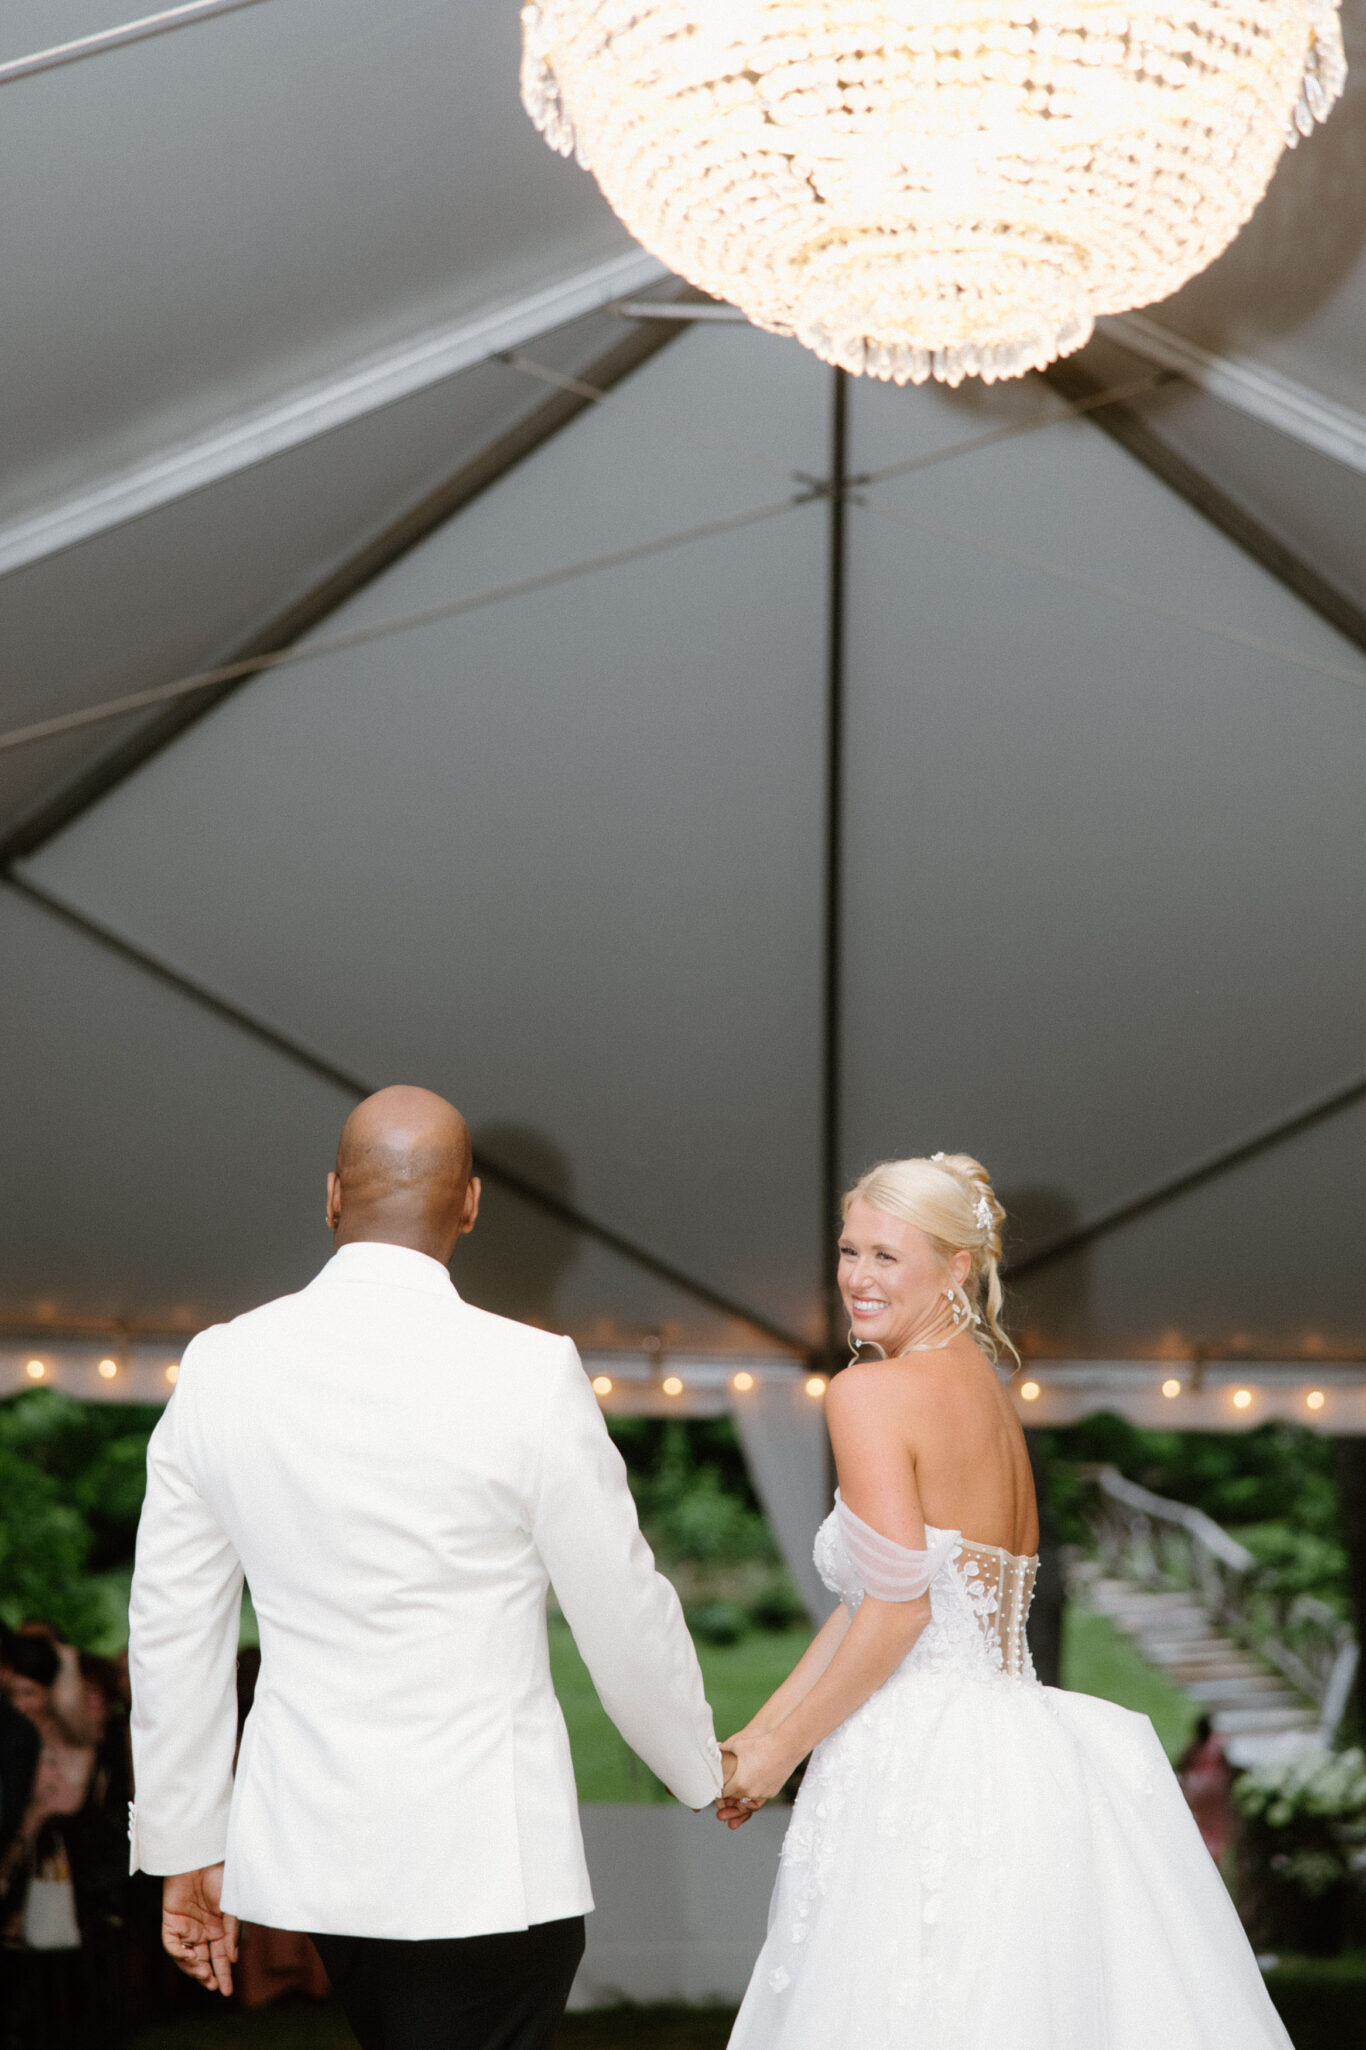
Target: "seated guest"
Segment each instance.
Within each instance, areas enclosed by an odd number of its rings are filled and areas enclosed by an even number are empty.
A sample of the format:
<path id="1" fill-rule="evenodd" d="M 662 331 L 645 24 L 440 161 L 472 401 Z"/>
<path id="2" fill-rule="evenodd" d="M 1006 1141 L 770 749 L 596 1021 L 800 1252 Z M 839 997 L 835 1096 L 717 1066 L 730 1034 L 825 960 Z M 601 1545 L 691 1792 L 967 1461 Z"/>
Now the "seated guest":
<path id="1" fill-rule="evenodd" d="M 67 1647 L 65 1657 L 45 1628 L 16 1632 L 7 1647 L 5 1689 L 10 1704 L 33 1725 L 39 1746 L 36 1768 L 20 1822 L 0 1861 L 0 1933 L 5 1945 L 4 1998 L 9 2012 L 7 2024 L 27 2050 L 95 2050 L 101 2039 L 92 2031 L 89 1974 L 76 1915 L 77 1897 L 67 1836 L 87 1799 L 96 1762 L 95 1744 L 77 1740 L 55 1705 L 59 1682 L 66 1681 L 66 1706 L 80 1721 L 81 1693 L 77 1655 Z"/>
<path id="2" fill-rule="evenodd" d="M 138 1906 L 128 1868 L 127 1816 L 131 1792 L 130 1748 L 115 1666 L 84 1652 L 79 1659 L 81 1727 L 94 1744 L 94 1762 L 82 1808 L 61 1825 L 70 1861 L 85 1970 L 86 2031 L 89 2041 L 104 2050 L 121 2042 L 146 2015 L 149 1990 L 145 1946 L 139 1941 Z"/>
<path id="3" fill-rule="evenodd" d="M 34 1726 L 40 1746 L 36 1769 L 20 1833 L 32 1836 L 48 1817 L 73 1815 L 84 1803 L 95 1761 L 94 1731 L 85 1728 L 78 1656 L 70 1647 L 59 1648 L 47 1634 L 28 1629 L 13 1635 L 7 1654 L 6 1692 L 11 1705 Z"/>
<path id="4" fill-rule="evenodd" d="M 15 1837 L 27 1807 L 36 1769 L 40 1743 L 37 1727 L 12 1703 L 8 1685 L 11 1673 L 10 1647 L 16 1641 L 8 1629 L 0 1625 L 0 1861 Z"/>
<path id="5" fill-rule="evenodd" d="M 1234 1823 L 1232 1795 L 1233 1776 L 1222 1737 L 1214 1728 L 1209 1714 L 1201 1715 L 1177 1769 L 1180 1783 L 1203 1839 L 1216 1862 L 1222 1861 L 1232 1839 Z"/>

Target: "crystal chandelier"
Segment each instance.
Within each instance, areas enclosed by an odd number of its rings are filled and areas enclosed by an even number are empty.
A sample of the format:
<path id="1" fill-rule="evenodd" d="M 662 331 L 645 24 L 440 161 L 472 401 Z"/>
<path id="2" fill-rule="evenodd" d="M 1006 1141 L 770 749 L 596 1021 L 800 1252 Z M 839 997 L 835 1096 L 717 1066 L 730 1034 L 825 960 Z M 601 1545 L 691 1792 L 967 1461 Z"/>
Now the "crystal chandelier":
<path id="1" fill-rule="evenodd" d="M 1082 345 L 1097 316 L 1162 300 L 1224 250 L 1260 201 L 1283 149 L 1325 119 L 1346 78 L 1337 0 L 997 0 L 535 0 L 523 10 L 522 100 L 552 148 L 577 155 L 637 240 L 698 288 L 738 306 L 759 327 L 796 337 L 828 362 L 898 382 L 1013 377 Z"/>

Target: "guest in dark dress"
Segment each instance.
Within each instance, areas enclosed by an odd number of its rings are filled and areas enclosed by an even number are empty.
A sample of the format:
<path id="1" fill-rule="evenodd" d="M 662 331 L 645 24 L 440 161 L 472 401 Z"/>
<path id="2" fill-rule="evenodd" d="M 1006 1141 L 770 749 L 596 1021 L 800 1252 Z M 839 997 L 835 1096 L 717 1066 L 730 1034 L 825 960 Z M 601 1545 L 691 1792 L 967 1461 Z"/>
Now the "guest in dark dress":
<path id="1" fill-rule="evenodd" d="M 1222 1737 L 1215 1731 L 1209 1715 L 1201 1715 L 1178 1767 L 1178 1778 L 1204 1841 L 1216 1862 L 1221 1864 L 1232 1840 L 1234 1821 L 1232 1794 L 1233 1776 Z"/>

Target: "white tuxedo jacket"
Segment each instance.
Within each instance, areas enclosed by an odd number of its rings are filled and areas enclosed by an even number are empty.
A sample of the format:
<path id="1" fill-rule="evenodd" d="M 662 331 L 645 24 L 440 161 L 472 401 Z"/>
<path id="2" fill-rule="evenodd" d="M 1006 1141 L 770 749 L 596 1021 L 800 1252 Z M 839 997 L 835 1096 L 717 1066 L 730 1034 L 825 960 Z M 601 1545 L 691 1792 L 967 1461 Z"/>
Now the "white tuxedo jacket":
<path id="1" fill-rule="evenodd" d="M 548 1584 L 554 1588 L 604 1705 L 625 1738 L 683 1803 L 702 1807 L 721 1791 L 720 1758 L 699 1668 L 677 1599 L 641 1537 L 626 1477 L 573 1344 L 466 1306 L 440 1263 L 404 1248 L 360 1242 L 343 1247 L 308 1288 L 196 1337 L 150 1446 L 130 1619 L 135 1783 L 131 1865 L 160 1875 L 225 1862 L 224 1909 L 276 1927 L 404 1939 L 455 1937 L 519 1928 L 591 1909 L 567 1734 L 551 1683 L 544 1616 Z M 234 1780 L 235 1661 L 244 1571 L 259 1621 L 263 1665 Z"/>

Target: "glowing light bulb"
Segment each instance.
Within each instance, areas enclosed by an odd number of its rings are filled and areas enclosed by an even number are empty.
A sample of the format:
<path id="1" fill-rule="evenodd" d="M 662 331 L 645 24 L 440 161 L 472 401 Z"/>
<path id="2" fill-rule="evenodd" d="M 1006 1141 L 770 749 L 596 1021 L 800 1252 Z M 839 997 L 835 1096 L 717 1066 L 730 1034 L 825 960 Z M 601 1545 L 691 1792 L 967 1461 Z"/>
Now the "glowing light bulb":
<path id="1" fill-rule="evenodd" d="M 1240 1410 L 1245 1410 L 1251 1406 L 1253 1398 L 1251 1390 L 1244 1388 L 1240 1388 L 1234 1391 L 1232 1398 L 1234 1406 Z"/>
<path id="2" fill-rule="evenodd" d="M 826 1390 L 827 1383 L 824 1377 L 819 1375 L 813 1375 L 805 1382 L 805 1391 L 808 1396 L 814 1399 L 822 1398 Z"/>
<path id="3" fill-rule="evenodd" d="M 682 1394 L 684 1387 L 682 1380 L 678 1376 L 670 1375 L 665 1378 L 661 1384 L 663 1393 L 667 1396 L 673 1398 Z"/>
<path id="4" fill-rule="evenodd" d="M 97 1372 L 99 1377 L 105 1380 L 112 1380 L 117 1376 L 118 1370 L 117 1362 L 109 1358 L 98 1361 Z"/>
<path id="5" fill-rule="evenodd" d="M 613 1383 L 611 1378 L 603 1373 L 593 1378 L 592 1385 L 594 1391 L 598 1396 L 603 1397 L 610 1395 L 613 1389 Z"/>
<path id="6" fill-rule="evenodd" d="M 1177 1378 L 1169 1378 L 1163 1382 L 1161 1392 L 1166 1399 L 1174 1399 L 1182 1393 L 1182 1384 Z"/>
<path id="7" fill-rule="evenodd" d="M 34 1381 L 42 1380 L 46 1374 L 46 1366 L 43 1361 L 36 1359 L 30 1359 L 27 1363 L 26 1370 L 27 1376 Z"/>
<path id="8" fill-rule="evenodd" d="M 174 1387 L 178 1379 L 180 1368 L 178 1363 L 172 1362 L 165 1369 L 165 1380 Z"/>
<path id="9" fill-rule="evenodd" d="M 748 1393 L 755 1387 L 755 1377 L 747 1371 L 741 1370 L 732 1377 L 731 1386 L 737 1393 Z"/>
<path id="10" fill-rule="evenodd" d="M 1320 1411 L 1325 1405 L 1326 1398 L 1323 1391 L 1315 1389 L 1308 1392 L 1305 1399 L 1307 1407 L 1312 1411 Z"/>
<path id="11" fill-rule="evenodd" d="M 1040 1384 L 1032 1380 L 1028 1380 L 1021 1385 L 1020 1392 L 1021 1398 L 1029 1403 L 1038 1399 L 1041 1393 Z"/>

